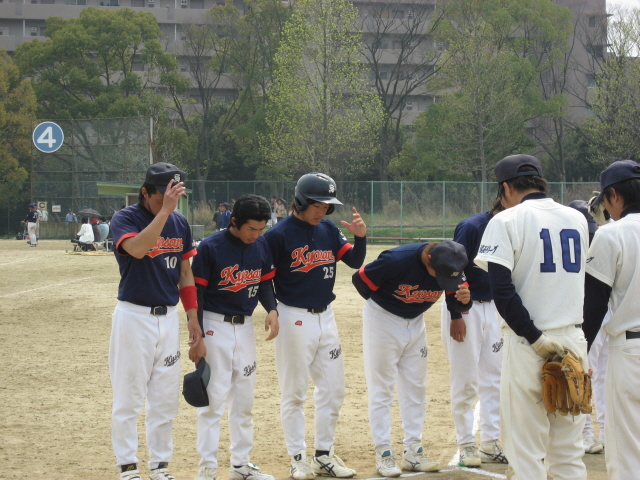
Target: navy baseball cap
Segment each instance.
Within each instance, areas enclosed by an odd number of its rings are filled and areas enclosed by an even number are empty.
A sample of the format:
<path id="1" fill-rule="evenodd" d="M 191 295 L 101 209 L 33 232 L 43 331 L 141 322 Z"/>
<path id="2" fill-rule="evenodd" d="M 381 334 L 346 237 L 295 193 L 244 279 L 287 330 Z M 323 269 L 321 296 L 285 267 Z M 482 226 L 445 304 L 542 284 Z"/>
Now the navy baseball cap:
<path id="1" fill-rule="evenodd" d="M 186 178 L 186 173 L 179 169 L 175 165 L 163 162 L 159 162 L 150 166 L 147 170 L 145 179 L 145 183 L 152 185 L 154 185 L 159 192 L 164 195 L 167 186 L 172 179 L 174 184 L 180 182 L 184 182 Z"/>
<path id="2" fill-rule="evenodd" d="M 183 387 L 183 395 L 187 403 L 195 407 L 204 407 L 209 405 L 209 398 L 206 390 L 210 379 L 210 368 L 203 357 L 199 362 L 195 371 L 187 374 L 184 376 Z"/>
<path id="3" fill-rule="evenodd" d="M 31 207 L 37 207 L 37 203 L 32 203 L 27 206 Z"/>
<path id="4" fill-rule="evenodd" d="M 588 223 L 588 233 L 595 233 L 598 227 L 597 223 L 594 217 L 589 213 L 588 206 L 588 202 L 581 200 L 574 200 L 568 204 L 568 206 L 577 210 L 584 215 Z"/>
<path id="5" fill-rule="evenodd" d="M 466 251 L 462 245 L 453 241 L 447 240 L 437 244 L 431 252 L 431 266 L 436 272 L 436 279 L 440 287 L 449 292 L 458 290 L 459 285 L 464 281 L 463 270 L 467 266 L 468 262 Z"/>
<path id="6" fill-rule="evenodd" d="M 623 181 L 634 178 L 640 178 L 640 164 L 632 160 L 623 160 L 614 162 L 600 174 L 600 193 L 593 204 L 596 204 L 602 201 L 604 190 L 610 186 Z"/>
<path id="7" fill-rule="evenodd" d="M 542 168 L 540 162 L 537 158 L 530 155 L 522 154 L 507 156 L 495 164 L 494 169 L 495 176 L 498 183 L 504 182 L 520 176 L 537 176 L 542 177 Z M 523 166 L 528 166 L 533 167 L 536 171 L 530 171 L 518 172 L 519 168 Z"/>

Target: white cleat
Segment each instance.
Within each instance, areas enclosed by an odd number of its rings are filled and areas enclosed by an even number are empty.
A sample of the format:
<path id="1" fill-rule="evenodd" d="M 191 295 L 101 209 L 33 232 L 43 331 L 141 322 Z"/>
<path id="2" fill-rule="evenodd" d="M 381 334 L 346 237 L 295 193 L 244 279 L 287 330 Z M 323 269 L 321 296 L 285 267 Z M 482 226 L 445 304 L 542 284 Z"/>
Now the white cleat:
<path id="1" fill-rule="evenodd" d="M 353 477 L 356 473 L 356 471 L 347 467 L 341 458 L 334 454 L 334 447 L 332 446 L 328 455 L 323 455 L 318 457 L 314 456 L 310 466 L 316 475 L 321 476 L 326 476 L 340 478 L 348 478 Z"/>
<path id="2" fill-rule="evenodd" d="M 428 459 L 424 453 L 423 447 L 419 444 L 413 444 L 408 450 L 404 452 L 402 464 L 402 469 L 406 470 L 422 472 L 436 472 L 440 470 L 440 466 L 435 462 Z"/>
<path id="3" fill-rule="evenodd" d="M 594 454 L 598 454 L 600 453 L 605 449 L 602 443 L 593 437 L 587 437 L 583 439 L 583 444 L 585 453 Z"/>
<path id="4" fill-rule="evenodd" d="M 161 463 L 159 468 L 151 470 L 149 480 L 176 480 L 168 471 L 166 463 Z"/>
<path id="5" fill-rule="evenodd" d="M 385 477 L 399 477 L 402 472 L 396 463 L 392 451 L 388 449 L 381 452 L 376 452 L 376 468 L 379 474 Z"/>
<path id="6" fill-rule="evenodd" d="M 313 480 L 317 476 L 307 461 L 306 453 L 304 450 L 291 457 L 290 476 L 296 480 Z"/>
<path id="7" fill-rule="evenodd" d="M 265 473 L 260 472 L 259 468 L 255 464 L 249 463 L 240 467 L 236 467 L 232 466 L 229 471 L 229 480 L 274 480 L 274 477 Z"/>
<path id="8" fill-rule="evenodd" d="M 196 480 L 216 480 L 216 468 L 212 467 L 208 467 L 202 466 L 204 467 L 199 467 L 197 476 L 193 479 Z"/>
<path id="9" fill-rule="evenodd" d="M 497 440 L 490 442 L 482 443 L 478 451 L 480 458 L 483 463 L 502 463 L 507 464 L 508 460 L 504 454 L 502 449 Z"/>
<path id="10" fill-rule="evenodd" d="M 458 466 L 465 467 L 480 467 L 482 462 L 477 449 L 474 443 L 464 444 L 459 446 L 459 457 Z"/>

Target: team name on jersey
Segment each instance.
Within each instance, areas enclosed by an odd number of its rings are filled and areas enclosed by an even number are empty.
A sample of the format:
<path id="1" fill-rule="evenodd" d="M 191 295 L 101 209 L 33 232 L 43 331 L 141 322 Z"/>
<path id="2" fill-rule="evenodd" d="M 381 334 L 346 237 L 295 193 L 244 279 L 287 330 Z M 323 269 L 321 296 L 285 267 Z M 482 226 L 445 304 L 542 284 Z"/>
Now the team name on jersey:
<path id="1" fill-rule="evenodd" d="M 165 238 L 160 236 L 155 244 L 149 251 L 145 254 L 153 258 L 164 253 L 175 252 L 183 252 L 183 238 Z"/>
<path id="2" fill-rule="evenodd" d="M 404 285 L 399 285 L 398 289 L 394 293 L 394 297 L 405 303 L 413 303 L 436 302 L 440 297 L 443 291 L 417 290 L 418 286 Z"/>
<path id="3" fill-rule="evenodd" d="M 291 264 L 292 271 L 307 272 L 316 267 L 327 264 L 335 263 L 335 258 L 332 251 L 325 251 L 315 250 L 308 253 L 308 246 L 297 248 L 291 254 L 293 261 Z"/>
<path id="4" fill-rule="evenodd" d="M 219 286 L 223 286 L 231 284 L 230 286 L 220 289 L 236 292 L 247 286 L 260 283 L 261 275 L 261 269 L 255 270 L 245 270 L 237 272 L 239 265 L 237 264 L 233 266 L 224 268 L 221 272 L 221 280 L 218 284 Z"/>
<path id="5" fill-rule="evenodd" d="M 495 253 L 498 247 L 498 245 L 493 246 L 489 245 L 481 245 L 478 250 L 478 254 L 489 254 L 491 255 Z"/>

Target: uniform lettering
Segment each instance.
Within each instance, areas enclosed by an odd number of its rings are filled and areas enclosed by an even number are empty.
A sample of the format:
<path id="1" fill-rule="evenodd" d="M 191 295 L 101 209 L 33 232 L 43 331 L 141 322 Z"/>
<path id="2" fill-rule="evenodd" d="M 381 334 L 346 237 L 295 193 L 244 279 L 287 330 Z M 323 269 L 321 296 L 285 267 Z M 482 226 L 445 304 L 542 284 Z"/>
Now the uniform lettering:
<path id="1" fill-rule="evenodd" d="M 342 353 L 341 346 L 336 349 L 331 350 L 330 353 L 330 358 L 333 359 L 337 359 L 341 354 Z"/>
<path id="2" fill-rule="evenodd" d="M 398 289 L 394 293 L 394 297 L 405 303 L 413 303 L 436 302 L 440 297 L 443 291 L 417 290 L 418 286 L 404 285 L 399 285 Z"/>
<path id="3" fill-rule="evenodd" d="M 422 358 L 426 358 L 427 356 L 427 349 L 426 347 L 422 347 L 420 350 L 421 356 Z"/>
<path id="4" fill-rule="evenodd" d="M 149 251 L 146 255 L 153 258 L 164 253 L 175 252 L 183 252 L 183 238 L 165 238 L 160 236 L 153 247 Z"/>
<path id="5" fill-rule="evenodd" d="M 170 355 L 164 359 L 164 367 L 168 367 L 172 366 L 180 359 L 181 355 L 179 350 L 175 355 Z"/>
<path id="6" fill-rule="evenodd" d="M 480 254 L 491 254 L 491 255 L 495 253 L 498 247 L 498 245 L 493 246 L 489 245 L 481 245 L 478 252 Z"/>
<path id="7" fill-rule="evenodd" d="M 252 363 L 254 364 L 244 367 L 244 375 L 245 377 L 249 377 L 252 373 L 254 373 L 257 367 L 257 365 L 255 361 Z"/>
<path id="8" fill-rule="evenodd" d="M 291 264 L 292 271 L 303 272 L 305 273 L 318 266 L 335 263 L 335 258 L 332 251 L 325 251 L 315 250 L 308 253 L 308 246 L 300 247 L 293 250 L 291 256 L 293 260 Z"/>
<path id="9" fill-rule="evenodd" d="M 255 270 L 248 270 L 238 271 L 240 265 L 236 264 L 236 265 L 224 268 L 221 272 L 221 281 L 217 284 L 220 286 L 231 285 L 221 289 L 236 292 L 248 286 L 260 283 L 261 275 L 261 269 Z"/>
<path id="10" fill-rule="evenodd" d="M 500 351 L 503 345 L 503 339 L 501 338 L 499 342 L 494 343 L 492 346 L 493 352 L 496 353 Z"/>

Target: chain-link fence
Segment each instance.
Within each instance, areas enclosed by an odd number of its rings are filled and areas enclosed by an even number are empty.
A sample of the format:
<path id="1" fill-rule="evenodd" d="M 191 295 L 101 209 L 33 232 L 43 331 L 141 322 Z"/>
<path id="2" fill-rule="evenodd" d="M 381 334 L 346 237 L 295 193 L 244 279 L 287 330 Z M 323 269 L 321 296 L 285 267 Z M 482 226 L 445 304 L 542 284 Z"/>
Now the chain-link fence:
<path id="1" fill-rule="evenodd" d="M 356 207 L 368 225 L 368 237 L 373 241 L 396 243 L 427 238 L 451 238 L 458 222 L 471 215 L 489 210 L 495 199 L 497 188 L 495 183 L 467 182 L 396 182 L 355 181 L 337 183 L 337 196 L 344 203 L 329 218 L 340 225 L 340 220 L 351 221 L 351 207 Z M 67 209 L 71 208 L 75 210 L 86 206 L 106 215 L 123 204 L 125 199 L 118 197 L 102 197 L 97 194 L 97 182 L 109 181 L 109 175 L 96 175 L 97 179 L 89 180 L 69 179 L 65 181 L 40 177 L 34 184 L 28 183 L 20 184 L 18 190 L 23 193 L 18 198 L 9 199 L 4 214 L 0 213 L 0 233 L 6 237 L 12 237 L 22 230 L 21 220 L 25 217 L 31 191 L 35 200 L 47 203 L 48 222 L 64 222 Z M 204 225 L 205 234 L 213 231 L 213 215 L 219 203 L 227 202 L 231 203 L 242 195 L 249 193 L 260 195 L 268 199 L 272 197 L 283 199 L 288 206 L 293 199 L 295 181 L 206 181 L 199 182 L 187 180 L 187 187 L 191 191 L 189 201 L 189 220 L 192 225 Z M 557 201 L 564 204 L 576 199 L 589 199 L 593 191 L 599 188 L 599 183 L 549 183 L 550 195 Z M 144 167 L 126 181 L 130 184 L 141 185 L 144 178 Z M 76 201 L 60 192 L 77 192 Z M 53 205 L 59 205 L 60 213 L 52 212 Z"/>

